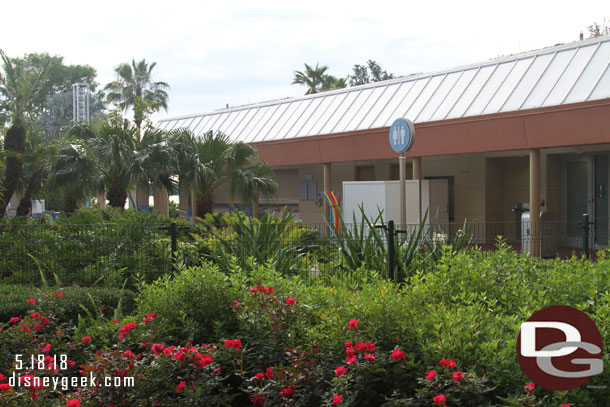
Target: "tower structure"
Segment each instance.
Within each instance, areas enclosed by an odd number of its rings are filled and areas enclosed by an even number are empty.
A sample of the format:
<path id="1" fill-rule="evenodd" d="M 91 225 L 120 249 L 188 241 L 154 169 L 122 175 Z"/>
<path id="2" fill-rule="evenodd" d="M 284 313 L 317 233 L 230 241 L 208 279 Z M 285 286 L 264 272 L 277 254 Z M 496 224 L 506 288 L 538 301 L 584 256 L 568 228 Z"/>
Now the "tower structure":
<path id="1" fill-rule="evenodd" d="M 80 123 L 89 122 L 90 118 L 89 104 L 90 100 L 90 93 L 88 85 L 84 83 L 77 83 L 73 85 L 73 121 L 76 123 Z"/>

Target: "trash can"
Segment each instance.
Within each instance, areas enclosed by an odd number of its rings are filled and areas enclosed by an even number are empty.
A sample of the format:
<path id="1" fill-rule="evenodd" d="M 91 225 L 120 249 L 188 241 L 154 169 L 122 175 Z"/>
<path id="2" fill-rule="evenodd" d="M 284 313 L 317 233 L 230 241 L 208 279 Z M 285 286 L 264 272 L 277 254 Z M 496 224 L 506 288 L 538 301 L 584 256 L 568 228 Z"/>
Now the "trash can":
<path id="1" fill-rule="evenodd" d="M 555 257 L 557 252 L 557 234 L 555 229 L 555 225 L 552 214 L 541 210 L 540 215 L 540 237 L 538 242 L 540 250 L 540 257 Z M 528 211 L 522 213 L 521 221 L 522 253 L 531 253 L 533 242 L 531 234 L 531 223 L 530 212 Z"/>
<path id="2" fill-rule="evenodd" d="M 524 211 L 521 215 L 521 235 L 522 253 L 527 254 L 531 253 L 531 243 L 532 239 L 531 239 L 530 216 L 530 211 Z"/>

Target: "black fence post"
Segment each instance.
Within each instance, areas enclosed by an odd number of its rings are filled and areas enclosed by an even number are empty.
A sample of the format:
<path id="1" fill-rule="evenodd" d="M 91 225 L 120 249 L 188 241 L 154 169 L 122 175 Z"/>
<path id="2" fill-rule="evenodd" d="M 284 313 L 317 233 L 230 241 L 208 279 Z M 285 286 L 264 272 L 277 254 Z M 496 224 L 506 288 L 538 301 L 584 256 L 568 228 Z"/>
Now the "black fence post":
<path id="1" fill-rule="evenodd" d="M 589 256 L 589 251 L 590 253 L 589 244 L 589 231 L 590 233 L 589 215 L 587 214 L 583 214 L 582 217 L 582 241 L 583 251 L 588 258 Z"/>
<path id="2" fill-rule="evenodd" d="M 175 268 L 176 264 L 177 244 L 177 233 L 176 222 L 171 222 L 169 230 L 170 230 L 171 240 L 171 256 L 172 268 Z"/>
<path id="3" fill-rule="evenodd" d="M 395 224 L 393 220 L 389 220 L 387 228 L 388 236 L 387 263 L 387 267 L 388 279 L 393 280 L 394 278 L 394 249 L 395 228 Z"/>

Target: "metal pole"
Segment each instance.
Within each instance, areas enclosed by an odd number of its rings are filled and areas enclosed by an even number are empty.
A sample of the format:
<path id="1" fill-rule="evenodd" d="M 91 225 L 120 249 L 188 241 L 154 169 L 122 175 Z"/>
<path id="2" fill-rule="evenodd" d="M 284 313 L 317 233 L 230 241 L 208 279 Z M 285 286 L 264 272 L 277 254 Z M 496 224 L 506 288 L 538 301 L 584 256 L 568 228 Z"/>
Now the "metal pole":
<path id="1" fill-rule="evenodd" d="M 582 241 L 583 251 L 588 258 L 589 256 L 589 233 L 590 229 L 589 220 L 589 215 L 587 214 L 583 214 L 582 217 Z"/>
<path id="2" fill-rule="evenodd" d="M 404 228 L 406 224 L 406 173 L 405 175 L 406 167 L 406 158 L 404 154 L 405 153 L 401 153 L 399 157 L 399 167 L 400 189 L 400 225 Z"/>
<path id="3" fill-rule="evenodd" d="M 387 260 L 387 267 L 388 279 L 393 280 L 394 278 L 394 245 L 395 229 L 395 225 L 393 220 L 389 220 L 387 229 L 388 235 L 388 239 L 387 243 L 388 245 L 387 253 L 388 257 Z"/>
<path id="4" fill-rule="evenodd" d="M 421 197 L 422 193 L 421 183 L 422 179 L 421 157 L 413 157 L 413 179 L 418 181 L 418 223 L 421 223 L 422 219 L 422 201 Z"/>
<path id="5" fill-rule="evenodd" d="M 174 268 L 176 264 L 177 244 L 177 233 L 176 222 L 171 222 L 169 230 L 170 230 L 171 240 L 171 256 L 172 268 Z"/>

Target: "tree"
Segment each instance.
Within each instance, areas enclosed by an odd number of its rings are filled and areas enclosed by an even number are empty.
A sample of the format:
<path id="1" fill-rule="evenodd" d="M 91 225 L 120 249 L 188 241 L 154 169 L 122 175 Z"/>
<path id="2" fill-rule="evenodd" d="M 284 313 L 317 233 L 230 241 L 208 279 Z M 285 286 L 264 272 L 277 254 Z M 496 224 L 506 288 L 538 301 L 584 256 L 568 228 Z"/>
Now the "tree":
<path id="1" fill-rule="evenodd" d="M 353 75 L 349 75 L 349 80 L 350 86 L 354 86 L 366 84 L 368 83 L 381 81 L 394 78 L 394 75 L 382 69 L 380 65 L 374 60 L 368 60 L 366 66 L 360 65 L 354 65 L 353 70 Z"/>
<path id="2" fill-rule="evenodd" d="M 172 132 L 171 139 L 172 149 L 176 151 L 177 173 L 179 178 L 180 190 L 191 189 L 191 202 L 193 217 L 202 216 L 213 211 L 214 201 L 214 193 L 224 182 L 229 182 L 232 197 L 239 197 L 246 203 L 252 203 L 257 191 L 266 198 L 272 196 L 277 190 L 277 185 L 273 179 L 266 179 L 268 172 L 262 171 L 262 164 L 256 164 L 260 161 L 256 151 L 253 147 L 244 143 L 231 144 L 228 136 L 220 132 L 208 131 L 200 137 L 195 137 L 188 129 L 180 129 Z M 276 186 L 269 186 L 272 182 Z"/>
<path id="3" fill-rule="evenodd" d="M 74 126 L 70 131 L 71 135 L 79 139 L 83 149 L 92 153 L 95 164 L 101 175 L 102 182 L 106 191 L 106 196 L 111 206 L 118 208 L 124 208 L 128 195 L 128 191 L 133 182 L 135 176 L 139 170 L 137 156 L 137 148 L 139 129 L 130 124 L 127 120 L 121 120 L 114 118 L 109 120 L 100 121 L 93 124 L 82 124 Z"/>
<path id="4" fill-rule="evenodd" d="M 4 177 L 0 191 L 0 217 L 3 217 L 9 202 L 18 185 L 21 178 L 23 164 L 22 156 L 26 148 L 26 113 L 31 113 L 37 111 L 34 107 L 36 101 L 43 89 L 46 79 L 55 66 L 53 60 L 47 59 L 39 66 L 28 67 L 18 60 L 16 64 L 0 50 L 0 55 L 3 62 L 4 75 L 0 77 L 0 94 L 3 98 L 3 109 L 11 113 L 11 125 L 6 134 L 4 142 L 4 149 L 6 156 L 4 163 Z"/>
<path id="5" fill-rule="evenodd" d="M 252 157 L 255 161 L 250 165 L 244 168 L 237 168 L 232 171 L 231 178 L 231 199 L 238 198 L 246 205 L 252 205 L 252 216 L 258 219 L 259 205 L 259 197 L 262 196 L 265 200 L 269 200 L 277 196 L 279 189 L 272 169 L 264 162 Z"/>
<path id="6" fill-rule="evenodd" d="M 53 94 L 48 97 L 45 104 L 45 109 L 40 115 L 38 123 L 41 131 L 45 133 L 45 139 L 47 143 L 53 142 L 59 138 L 62 132 L 70 128 L 73 124 L 73 96 L 72 91 Z M 104 113 L 105 107 L 102 101 L 104 95 L 98 94 L 90 94 L 89 109 L 90 122 L 92 122 L 103 117 Z"/>
<path id="7" fill-rule="evenodd" d="M 338 78 L 332 75 L 326 75 L 324 78 L 324 82 L 321 88 L 320 87 L 320 91 L 324 91 L 336 89 L 345 88 L 347 85 L 346 78 Z"/>
<path id="8" fill-rule="evenodd" d="M 104 89 L 107 93 L 107 101 L 114 103 L 123 111 L 132 110 L 136 126 L 139 130 L 143 121 L 148 114 L 155 112 L 163 107 L 167 112 L 167 104 L 168 96 L 167 91 L 170 87 L 167 83 L 159 81 L 155 82 L 152 76 L 152 71 L 156 65 L 155 61 L 148 66 L 144 58 L 137 63 L 132 59 L 131 65 L 125 63 L 121 64 L 114 69 L 117 75 L 116 80 L 106 85 Z"/>
<path id="9" fill-rule="evenodd" d="M 321 66 L 321 68 L 317 62 L 315 68 L 313 68 L 307 64 L 305 64 L 305 71 L 294 71 L 295 75 L 292 84 L 299 84 L 307 86 L 306 95 L 318 93 L 321 89 L 320 89 L 324 84 L 325 77 L 325 73 L 328 68 L 327 66 Z"/>
<path id="10" fill-rule="evenodd" d="M 63 208 L 66 213 L 72 213 L 78 208 L 80 203 L 96 193 L 100 186 L 101 181 L 99 171 L 97 167 L 92 153 L 86 149 L 86 146 L 82 144 L 82 140 L 71 138 L 66 138 L 59 143 L 56 155 L 51 167 L 52 169 L 49 181 L 49 188 L 62 195 L 64 203 Z"/>
<path id="11" fill-rule="evenodd" d="M 167 133 L 161 130 L 148 126 L 137 144 L 136 151 L 136 170 L 135 177 L 136 185 L 143 187 L 148 191 L 149 184 L 152 184 L 155 191 L 154 195 L 155 199 L 155 208 L 162 215 L 169 216 L 167 202 L 170 193 L 176 192 L 176 184 L 171 175 L 176 172 L 176 165 L 175 152 L 171 147 L 169 142 Z"/>
<path id="12" fill-rule="evenodd" d="M 610 27 L 607 23 L 605 18 L 604 23 L 600 25 L 596 22 L 589 26 L 588 27 L 589 35 L 590 33 L 589 38 L 596 38 L 601 36 L 610 35 Z"/>
<path id="13" fill-rule="evenodd" d="M 26 150 L 23 156 L 23 163 L 22 178 L 18 190 L 21 194 L 21 198 L 16 211 L 16 216 L 28 216 L 32 208 L 32 201 L 42 190 L 48 178 L 52 171 L 51 167 L 51 163 L 56 154 L 56 150 L 55 145 L 48 145 L 44 143 L 42 134 L 37 131 L 31 131 L 26 144 Z"/>

